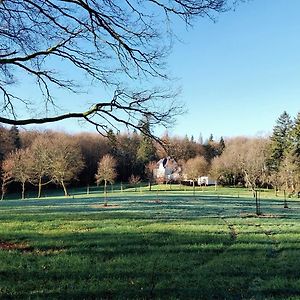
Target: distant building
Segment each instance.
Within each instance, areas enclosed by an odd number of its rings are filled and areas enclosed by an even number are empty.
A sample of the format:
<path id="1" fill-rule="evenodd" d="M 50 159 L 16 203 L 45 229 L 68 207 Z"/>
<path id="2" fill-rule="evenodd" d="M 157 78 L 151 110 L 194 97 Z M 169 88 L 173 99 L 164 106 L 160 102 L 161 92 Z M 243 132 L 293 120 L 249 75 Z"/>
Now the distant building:
<path id="1" fill-rule="evenodd" d="M 217 181 L 213 180 L 207 176 L 202 176 L 198 178 L 197 182 L 199 186 L 202 185 L 208 186 L 209 185 L 214 185 L 217 183 L 215 182 Z"/>
<path id="2" fill-rule="evenodd" d="M 169 157 L 167 157 L 159 160 L 157 164 L 157 169 L 154 170 L 154 177 L 159 181 L 165 182 L 172 181 L 179 181 L 180 179 L 180 175 L 181 169 L 173 158 Z"/>
<path id="3" fill-rule="evenodd" d="M 188 185 L 193 185 L 193 182 L 195 182 L 196 185 L 200 186 L 204 186 L 215 185 L 216 183 L 216 181 L 211 179 L 210 177 L 206 176 L 201 176 L 196 180 L 189 179 L 186 174 L 183 174 L 183 178 L 182 183 Z"/>

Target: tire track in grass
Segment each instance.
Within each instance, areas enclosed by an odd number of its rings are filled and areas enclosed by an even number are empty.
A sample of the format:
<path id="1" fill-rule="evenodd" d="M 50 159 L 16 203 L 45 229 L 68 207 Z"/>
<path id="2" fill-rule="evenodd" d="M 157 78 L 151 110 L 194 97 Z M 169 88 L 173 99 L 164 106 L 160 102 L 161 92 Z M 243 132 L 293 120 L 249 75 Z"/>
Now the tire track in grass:
<path id="1" fill-rule="evenodd" d="M 270 243 L 270 246 L 267 251 L 266 256 L 268 258 L 276 258 L 278 255 L 280 251 L 279 246 L 280 243 L 275 236 L 275 233 L 271 230 L 265 230 L 261 224 L 255 224 L 256 227 L 260 228 L 261 232 L 266 236 Z"/>
<path id="2" fill-rule="evenodd" d="M 219 216 L 219 219 L 223 221 L 227 227 L 229 232 L 228 231 L 229 236 L 228 240 L 223 242 L 223 246 L 216 254 L 212 255 L 209 259 L 202 263 L 198 265 L 197 266 L 201 268 L 209 264 L 213 261 L 215 260 L 225 253 L 235 242 L 237 238 L 238 234 L 238 233 L 234 225 L 230 223 L 226 220 L 224 216 Z M 158 259 L 159 258 L 155 259 L 153 263 L 153 267 L 150 278 L 149 283 L 149 291 L 147 296 L 146 299 L 155 299 L 156 297 L 156 287 L 159 282 L 159 277 L 158 272 L 159 274 L 158 265 Z"/>
<path id="3" fill-rule="evenodd" d="M 260 230 L 259 231 L 265 235 L 267 239 L 266 240 L 269 245 L 266 251 L 266 258 L 269 259 L 275 259 L 279 256 L 280 251 L 279 247 L 280 243 L 275 236 L 275 234 L 272 230 L 268 230 L 263 227 L 262 224 L 254 223 L 248 223 L 248 226 L 253 226 Z M 259 276 L 254 276 L 249 282 L 248 291 L 246 292 L 252 296 L 252 298 L 259 299 L 263 299 L 264 296 L 262 291 L 261 290 L 264 284 L 264 280 Z"/>
<path id="4" fill-rule="evenodd" d="M 234 225 L 234 224 L 229 223 L 225 217 L 220 215 L 219 217 L 225 224 L 228 227 L 229 231 L 230 239 L 228 244 L 230 244 L 230 246 L 236 241 L 238 234 L 238 233 L 235 226 Z"/>
<path id="5" fill-rule="evenodd" d="M 275 236 L 277 234 L 273 232 L 275 231 L 264 229 L 262 224 L 260 224 L 251 222 L 246 224 L 249 226 L 252 226 L 258 228 L 262 234 L 263 233 L 267 238 L 270 248 L 267 250 L 266 257 L 270 258 L 274 258 L 277 257 L 280 251 L 279 247 L 280 243 Z"/>

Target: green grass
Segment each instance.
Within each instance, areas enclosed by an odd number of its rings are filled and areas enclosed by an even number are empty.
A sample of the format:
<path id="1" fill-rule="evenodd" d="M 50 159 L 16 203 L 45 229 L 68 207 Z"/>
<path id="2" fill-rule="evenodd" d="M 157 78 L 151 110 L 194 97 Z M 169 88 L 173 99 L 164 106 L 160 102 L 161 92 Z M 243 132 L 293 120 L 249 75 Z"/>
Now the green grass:
<path id="1" fill-rule="evenodd" d="M 191 191 L 176 190 L 174 185 L 171 190 L 164 192 L 164 186 L 160 186 L 157 191 L 148 192 L 145 186 L 136 192 L 129 187 L 122 192 L 116 188 L 109 196 L 108 207 L 103 206 L 103 193 L 99 193 L 94 187 L 89 195 L 81 194 L 75 189 L 70 198 L 54 197 L 39 199 L 13 200 L 1 201 L 0 207 L 0 298 L 7 299 L 181 299 L 300 299 L 300 203 L 296 198 L 289 201 L 289 209 L 284 209 L 282 198 L 272 199 L 273 192 L 265 191 L 261 193 L 262 199 L 261 207 L 264 214 L 260 217 L 255 216 L 255 204 L 250 192 L 246 189 L 230 189 L 198 188 L 195 198 Z"/>

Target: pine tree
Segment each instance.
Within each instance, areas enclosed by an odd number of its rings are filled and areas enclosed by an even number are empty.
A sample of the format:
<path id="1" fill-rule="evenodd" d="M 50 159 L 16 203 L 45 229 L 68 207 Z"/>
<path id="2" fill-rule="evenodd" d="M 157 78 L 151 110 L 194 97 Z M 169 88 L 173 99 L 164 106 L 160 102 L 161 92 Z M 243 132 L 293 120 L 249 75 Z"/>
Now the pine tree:
<path id="1" fill-rule="evenodd" d="M 295 120 L 292 132 L 291 131 L 292 143 L 292 149 L 293 155 L 300 159 L 300 112 L 299 112 Z"/>
<path id="2" fill-rule="evenodd" d="M 137 158 L 144 166 L 151 161 L 153 161 L 157 159 L 156 154 L 156 149 L 151 138 L 149 137 L 148 132 L 150 135 L 150 125 L 148 120 L 144 120 L 142 126 L 143 128 L 142 139 L 140 143 L 139 147 L 137 151 Z"/>
<path id="3" fill-rule="evenodd" d="M 0 162 L 5 159 L 5 158 L 11 151 L 15 150 L 15 147 L 11 139 L 9 130 L 8 130 L 0 125 Z"/>
<path id="4" fill-rule="evenodd" d="M 218 154 L 219 155 L 221 155 L 223 152 L 226 146 L 225 147 L 225 142 L 222 136 L 221 137 L 219 143 L 218 151 L 219 149 Z"/>
<path id="5" fill-rule="evenodd" d="M 115 133 L 114 134 L 113 130 L 110 129 L 107 133 L 108 143 L 111 149 L 110 148 L 110 152 L 115 150 L 117 147 L 117 139 Z"/>
<path id="6" fill-rule="evenodd" d="M 269 163 L 270 167 L 272 171 L 278 171 L 280 164 L 283 160 L 285 156 L 289 151 L 291 146 L 291 134 L 293 126 L 293 123 L 288 113 L 284 111 L 277 120 L 275 125 L 273 129 L 273 133 L 271 137 L 271 157 Z"/>
<path id="7" fill-rule="evenodd" d="M 293 192 L 298 191 L 299 193 L 300 189 L 300 111 L 295 119 L 294 125 L 291 134 L 291 143 L 290 150 L 288 154 L 292 170 L 292 172 L 290 172 L 293 176 L 293 188 L 294 186 Z"/>
<path id="8" fill-rule="evenodd" d="M 19 131 L 18 127 L 14 125 L 14 126 L 11 127 L 9 131 L 9 136 L 13 145 L 14 145 L 15 149 L 20 149 L 21 147 L 21 141 L 19 133 Z"/>

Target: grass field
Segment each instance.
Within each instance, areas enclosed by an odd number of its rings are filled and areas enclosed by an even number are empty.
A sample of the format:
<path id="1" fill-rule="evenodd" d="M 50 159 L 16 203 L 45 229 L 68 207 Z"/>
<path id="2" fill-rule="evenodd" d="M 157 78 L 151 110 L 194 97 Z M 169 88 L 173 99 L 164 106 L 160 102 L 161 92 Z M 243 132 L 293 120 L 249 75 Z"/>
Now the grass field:
<path id="1" fill-rule="evenodd" d="M 88 195 L 73 191 L 71 197 L 52 197 L 40 199 L 12 200 L 5 200 L 0 203 L 0 299 L 190 299 L 300 299 L 300 202 L 296 199 L 289 200 L 289 209 L 283 209 L 283 201 L 280 197 L 273 199 L 273 191 L 261 191 L 261 206 L 263 215 L 258 218 L 255 214 L 255 204 L 250 192 L 245 189 L 221 189 L 207 188 L 202 191 L 199 187 L 195 197 L 189 189 L 181 191 L 172 186 L 170 190 L 164 187 L 150 192 L 144 187 L 134 192 L 134 188 L 109 194 L 108 207 L 103 206 L 103 193 L 98 193 L 96 188 Z"/>

